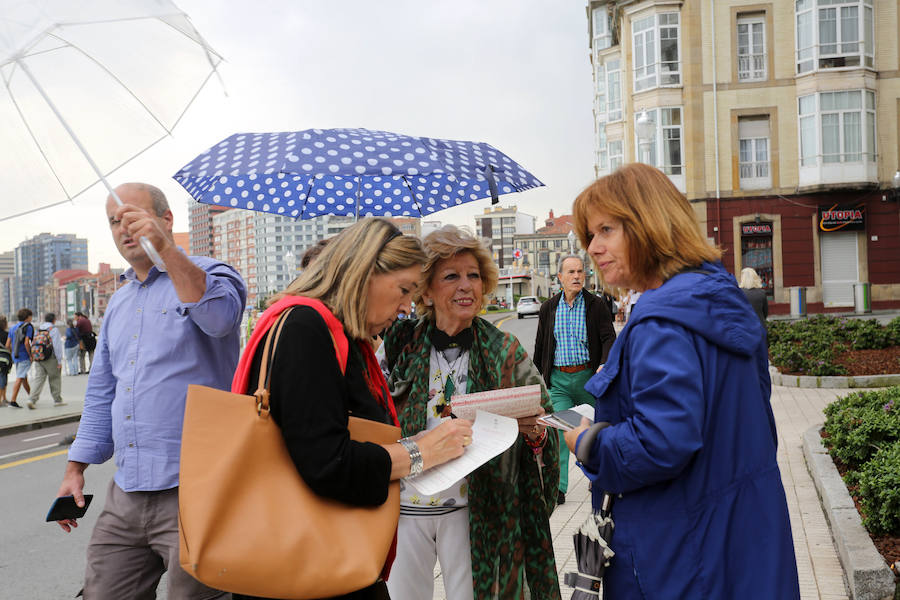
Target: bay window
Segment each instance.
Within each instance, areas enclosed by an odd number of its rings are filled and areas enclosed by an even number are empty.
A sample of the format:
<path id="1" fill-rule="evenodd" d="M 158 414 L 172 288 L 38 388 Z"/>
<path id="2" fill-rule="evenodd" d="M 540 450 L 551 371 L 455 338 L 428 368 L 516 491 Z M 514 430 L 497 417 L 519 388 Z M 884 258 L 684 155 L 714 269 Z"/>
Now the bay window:
<path id="1" fill-rule="evenodd" d="M 872 0 L 795 0 L 797 50 L 796 55 L 797 74 L 822 69 L 863 66 L 874 69 L 874 17 Z"/>
<path id="2" fill-rule="evenodd" d="M 661 13 L 634 20 L 632 24 L 634 70 L 634 91 L 640 91 L 661 86 L 676 86 L 681 84 L 680 73 L 680 53 L 679 46 L 680 30 L 678 13 Z"/>
<path id="3" fill-rule="evenodd" d="M 639 150 L 638 159 L 642 162 L 655 166 L 668 175 L 681 175 L 683 167 L 682 162 L 682 134 L 681 107 L 672 107 L 646 110 L 648 117 L 655 126 L 655 132 L 649 140 L 645 140 L 635 139 L 636 146 Z M 635 122 L 639 118 L 640 114 L 635 114 Z"/>

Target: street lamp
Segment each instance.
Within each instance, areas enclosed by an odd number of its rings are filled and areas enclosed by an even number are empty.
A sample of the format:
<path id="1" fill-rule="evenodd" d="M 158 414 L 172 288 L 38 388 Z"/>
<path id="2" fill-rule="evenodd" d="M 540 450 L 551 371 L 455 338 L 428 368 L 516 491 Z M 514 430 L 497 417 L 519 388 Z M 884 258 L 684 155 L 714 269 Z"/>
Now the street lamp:
<path id="1" fill-rule="evenodd" d="M 289 249 L 284 257 L 284 260 L 286 272 L 286 283 L 289 284 L 293 281 L 296 271 L 295 272 L 296 264 L 296 258 L 294 254 Z"/>
<path id="2" fill-rule="evenodd" d="M 656 131 L 656 124 L 650 117 L 646 110 L 643 110 L 636 120 L 636 132 L 639 142 L 640 151 L 643 156 L 638 158 L 646 164 L 650 164 L 651 159 L 650 152 L 650 146 Z"/>
<path id="3" fill-rule="evenodd" d="M 568 242 L 569 246 L 569 250 L 570 254 L 575 252 L 575 235 L 573 230 L 570 230 L 567 235 Z"/>

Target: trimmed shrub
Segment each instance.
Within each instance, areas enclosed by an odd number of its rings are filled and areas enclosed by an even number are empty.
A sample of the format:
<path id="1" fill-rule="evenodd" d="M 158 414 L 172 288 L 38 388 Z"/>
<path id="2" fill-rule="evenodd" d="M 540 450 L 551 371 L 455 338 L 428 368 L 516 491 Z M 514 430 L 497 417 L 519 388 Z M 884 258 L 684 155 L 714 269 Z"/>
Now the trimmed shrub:
<path id="1" fill-rule="evenodd" d="M 858 479 L 861 508 L 864 514 L 863 521 L 866 528 L 875 535 L 900 533 L 900 440 L 879 450 L 860 470 Z"/>
<path id="2" fill-rule="evenodd" d="M 891 387 L 882 390 L 852 393 L 828 405 L 824 411 L 826 417 L 825 430 L 829 437 L 827 441 L 831 446 L 830 453 L 848 466 L 851 470 L 857 470 L 879 450 L 900 440 L 900 387 Z"/>

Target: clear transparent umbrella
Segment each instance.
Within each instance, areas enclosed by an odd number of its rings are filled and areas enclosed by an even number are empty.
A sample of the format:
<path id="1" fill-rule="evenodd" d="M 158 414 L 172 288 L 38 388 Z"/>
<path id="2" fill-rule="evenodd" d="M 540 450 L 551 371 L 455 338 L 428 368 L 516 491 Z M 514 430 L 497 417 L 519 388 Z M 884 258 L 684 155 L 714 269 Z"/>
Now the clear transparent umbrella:
<path id="1" fill-rule="evenodd" d="M 168 0 L 0 0 L 0 174 L 0 220 L 70 201 L 100 181 L 113 193 L 105 177 L 169 135 L 222 60 L 210 48 L 181 9 Z M 144 239 L 141 244 L 150 255 L 154 248 Z"/>

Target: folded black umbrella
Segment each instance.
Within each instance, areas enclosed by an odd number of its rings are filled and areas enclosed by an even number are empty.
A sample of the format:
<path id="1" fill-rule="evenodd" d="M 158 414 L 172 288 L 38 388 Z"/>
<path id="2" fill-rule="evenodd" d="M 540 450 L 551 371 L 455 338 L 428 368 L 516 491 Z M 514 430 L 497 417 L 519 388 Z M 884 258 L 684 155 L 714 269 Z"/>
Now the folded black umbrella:
<path id="1" fill-rule="evenodd" d="M 576 558 L 577 572 L 568 572 L 564 578 L 565 585 L 575 588 L 571 600 L 591 600 L 599 597 L 603 575 L 615 554 L 610 546 L 615 526 L 611 516 L 612 494 L 604 493 L 599 513 L 592 513 L 573 536 Z"/>

